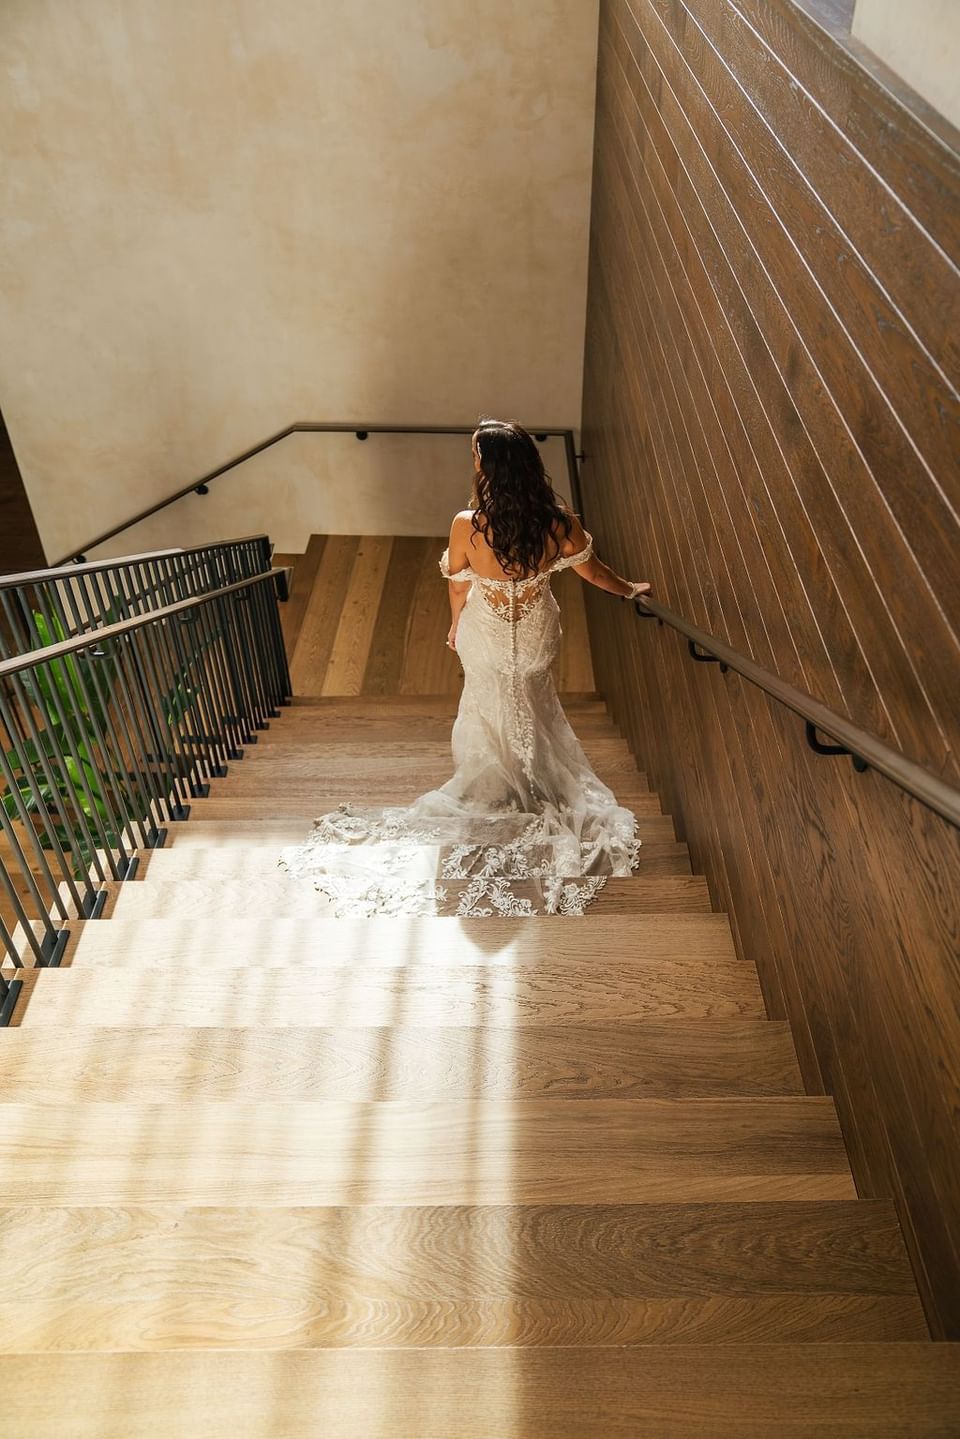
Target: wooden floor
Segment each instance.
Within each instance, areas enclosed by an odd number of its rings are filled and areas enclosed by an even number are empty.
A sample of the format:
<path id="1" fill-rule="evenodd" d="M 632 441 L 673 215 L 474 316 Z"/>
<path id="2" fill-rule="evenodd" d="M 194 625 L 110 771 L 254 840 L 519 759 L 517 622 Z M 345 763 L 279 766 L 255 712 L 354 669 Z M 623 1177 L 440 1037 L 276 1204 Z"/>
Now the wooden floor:
<path id="1" fill-rule="evenodd" d="M 106 919 L 73 923 L 63 969 L 28 971 L 13 1027 L 0 1036 L 0 1433 L 31 1439 L 455 1439 L 713 1436 L 946 1436 L 960 1432 L 960 1376 L 955 1347 L 931 1344 L 892 1203 L 857 1199 L 832 1099 L 804 1094 L 789 1029 L 768 1019 L 755 968 L 737 958 L 729 926 L 598 699 L 570 695 L 566 707 L 595 767 L 637 812 L 643 845 L 638 875 L 614 883 L 583 919 L 331 918 L 313 891 L 278 872 L 278 850 L 303 838 L 315 813 L 348 798 L 403 799 L 446 776 L 455 696 L 401 693 L 448 659 L 435 633 L 444 595 L 388 615 L 373 577 L 408 567 L 412 594 L 427 571 L 427 541 L 382 546 L 362 605 L 358 548 L 328 542 L 285 617 L 298 671 L 322 685 L 391 685 L 390 693 L 298 698 L 169 833 L 165 848 L 142 855 L 137 879 L 108 887 Z M 406 646 L 398 668 L 370 614 Z"/>
<path id="2" fill-rule="evenodd" d="M 313 535 L 303 555 L 275 555 L 274 564 L 294 566 L 290 600 L 284 608 L 283 623 L 295 692 L 304 696 L 456 694 L 460 689 L 461 670 L 456 658 L 445 646 L 450 620 L 446 588 L 437 566 L 447 540 L 433 537 L 370 537 Z M 563 637 L 554 677 L 563 692 L 593 692 L 594 682 L 586 624 L 582 581 L 571 571 L 562 571 L 551 581 L 562 615 Z"/>

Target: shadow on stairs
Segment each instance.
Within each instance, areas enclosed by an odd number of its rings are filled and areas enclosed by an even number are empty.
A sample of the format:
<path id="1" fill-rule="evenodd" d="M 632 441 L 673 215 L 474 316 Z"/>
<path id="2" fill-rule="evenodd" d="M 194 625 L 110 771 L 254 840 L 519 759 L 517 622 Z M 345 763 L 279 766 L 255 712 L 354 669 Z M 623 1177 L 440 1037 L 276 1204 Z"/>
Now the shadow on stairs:
<path id="1" fill-rule="evenodd" d="M 598 699 L 570 698 L 570 717 L 599 773 L 638 814 L 644 846 L 639 874 L 613 883 L 583 919 L 329 918 L 311 888 L 277 874 L 277 850 L 302 838 L 314 815 L 344 800 L 404 801 L 448 776 L 453 695 L 298 700 L 142 862 L 138 879 L 111 888 L 107 919 L 74 923 L 63 969 L 30 971 L 16 1021 L 2 1042 L 0 1398 L 29 1439 L 295 1438 L 299 1436 L 536 1439 L 599 1436 L 943 1435 L 960 1432 L 960 1369 L 955 1346 L 931 1344 L 891 1202 L 857 1199 L 832 1099 L 804 1093 L 787 1025 L 768 1018 L 754 966 L 737 958 L 730 931 Z"/>

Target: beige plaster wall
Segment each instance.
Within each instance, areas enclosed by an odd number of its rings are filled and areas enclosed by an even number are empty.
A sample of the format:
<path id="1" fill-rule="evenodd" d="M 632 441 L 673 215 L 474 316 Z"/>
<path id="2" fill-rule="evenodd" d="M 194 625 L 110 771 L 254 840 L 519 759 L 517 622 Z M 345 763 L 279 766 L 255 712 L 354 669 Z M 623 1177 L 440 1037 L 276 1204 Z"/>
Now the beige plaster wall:
<path id="1" fill-rule="evenodd" d="M 857 0 L 852 23 L 852 33 L 930 104 L 956 126 L 960 126 L 960 0 L 879 0 Z"/>
<path id="2" fill-rule="evenodd" d="M 598 0 L 244 0 L 76 0 L 3 0 L 0 10 L 0 335 L 0 398 L 49 558 L 53 559 L 295 419 L 470 424 L 481 409 L 545 425 L 576 425 L 579 419 Z M 291 523 L 322 482 L 356 501 L 355 477 L 320 462 L 317 445 L 276 460 L 264 526 Z M 402 531 L 401 512 L 414 504 L 422 528 L 443 528 L 429 465 L 407 473 L 402 501 L 379 481 L 352 527 Z"/>
<path id="3" fill-rule="evenodd" d="M 182 545 L 187 535 L 193 544 L 225 537 L 267 532 L 279 552 L 300 553 L 310 533 L 353 534 L 439 535 L 447 533 L 452 516 L 468 502 L 473 477 L 469 436 L 372 436 L 360 443 L 351 435 L 297 434 L 211 484 L 206 496 L 190 495 L 87 553 L 92 559 Z M 571 492 L 563 441 L 551 438 L 539 446 L 558 493 L 570 500 Z"/>

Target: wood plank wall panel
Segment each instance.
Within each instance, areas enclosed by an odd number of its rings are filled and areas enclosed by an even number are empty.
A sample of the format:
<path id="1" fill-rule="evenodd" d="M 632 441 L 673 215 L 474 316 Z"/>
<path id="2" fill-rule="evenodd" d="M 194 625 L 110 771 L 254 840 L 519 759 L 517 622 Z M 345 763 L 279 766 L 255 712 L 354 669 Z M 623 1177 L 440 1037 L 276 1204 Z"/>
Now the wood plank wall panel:
<path id="1" fill-rule="evenodd" d="M 960 409 L 960 273 L 960 161 L 946 124 L 928 125 L 841 40 L 788 0 L 602 0 L 583 434 L 585 516 L 605 557 L 624 573 L 652 579 L 669 605 L 951 780 L 960 778 Z M 740 954 L 757 962 L 771 1016 L 791 1019 L 807 1089 L 836 1095 L 861 1194 L 896 1198 L 935 1335 L 960 1337 L 960 852 L 955 832 L 875 775 L 856 776 L 847 761 L 818 759 L 805 747 L 802 724 L 734 676 L 690 662 L 679 636 L 591 593 L 588 606 L 596 679 L 709 882 L 716 906 L 729 909 Z"/>

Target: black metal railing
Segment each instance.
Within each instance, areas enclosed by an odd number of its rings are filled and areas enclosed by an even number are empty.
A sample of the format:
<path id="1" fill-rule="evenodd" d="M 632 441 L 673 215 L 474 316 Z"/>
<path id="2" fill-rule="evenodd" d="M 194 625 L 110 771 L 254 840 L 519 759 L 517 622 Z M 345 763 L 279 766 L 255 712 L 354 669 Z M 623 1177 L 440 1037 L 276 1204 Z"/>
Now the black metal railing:
<path id="1" fill-rule="evenodd" d="M 139 850 L 163 843 L 165 822 L 187 818 L 190 799 L 206 794 L 211 778 L 222 774 L 290 698 L 290 683 L 277 605 L 278 571 L 268 569 L 82 632 L 0 662 L 0 946 L 12 966 L 59 964 L 69 919 L 99 917 L 109 881 L 133 877 Z M 0 980 L 0 1021 L 8 1021 L 20 986 L 8 969 Z M 174 591 L 183 575 L 169 578 Z"/>
<path id="2" fill-rule="evenodd" d="M 55 563 L 59 565 L 83 559 L 87 552 L 112 539 L 146 519 L 191 494 L 206 494 L 210 484 L 295 434 L 302 433 L 331 434 L 354 434 L 358 441 L 367 441 L 371 435 L 472 435 L 477 426 L 414 426 L 344 422 L 294 422 L 175 491 L 165 498 L 90 540 L 84 546 L 65 555 Z M 572 504 L 579 514 L 581 502 L 578 462 L 574 433 L 571 429 L 550 427 L 528 427 L 539 442 L 553 437 L 563 440 Z"/>
<path id="3" fill-rule="evenodd" d="M 808 694 L 791 685 L 775 673 L 696 626 L 652 597 L 633 602 L 635 611 L 639 618 L 654 618 L 685 636 L 691 660 L 701 663 L 718 663 L 721 672 L 734 671 L 805 721 L 806 742 L 817 755 L 849 757 L 858 772 L 876 771 L 954 826 L 960 828 L 960 791 L 938 776 Z M 835 742 L 825 745 L 819 737 L 822 733 Z"/>
<path id="4" fill-rule="evenodd" d="M 265 534 L 247 538 L 17 574 L 0 575 L 0 658 L 7 658 L 201 594 L 271 569 L 270 541 Z"/>

